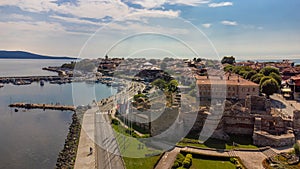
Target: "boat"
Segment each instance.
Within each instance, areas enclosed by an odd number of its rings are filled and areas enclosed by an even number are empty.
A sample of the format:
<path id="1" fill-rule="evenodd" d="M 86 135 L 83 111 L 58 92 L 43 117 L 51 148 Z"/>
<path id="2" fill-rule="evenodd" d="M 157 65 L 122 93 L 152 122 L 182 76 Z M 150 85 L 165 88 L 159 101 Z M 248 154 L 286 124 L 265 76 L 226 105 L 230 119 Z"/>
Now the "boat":
<path id="1" fill-rule="evenodd" d="M 4 85 L 2 84 L 0 84 L 0 88 L 4 87 Z"/>
<path id="2" fill-rule="evenodd" d="M 40 86 L 44 86 L 44 81 L 40 81 Z"/>

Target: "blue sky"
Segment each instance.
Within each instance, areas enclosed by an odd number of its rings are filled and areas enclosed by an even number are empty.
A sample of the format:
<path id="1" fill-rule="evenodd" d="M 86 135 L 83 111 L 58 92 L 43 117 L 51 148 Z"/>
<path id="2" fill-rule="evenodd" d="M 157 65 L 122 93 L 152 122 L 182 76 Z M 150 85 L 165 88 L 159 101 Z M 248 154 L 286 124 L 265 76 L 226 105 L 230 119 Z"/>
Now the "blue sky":
<path id="1" fill-rule="evenodd" d="M 2 50 L 24 50 L 47 55 L 62 55 L 86 57 L 101 57 L 108 53 L 115 56 L 131 56 L 162 57 L 168 55 L 175 57 L 192 57 L 196 56 L 211 58 L 221 57 L 225 55 L 232 55 L 239 59 L 275 59 L 300 58 L 300 15 L 298 11 L 300 0 L 234 0 L 230 1 L 208 0 L 0 0 L 0 45 Z"/>

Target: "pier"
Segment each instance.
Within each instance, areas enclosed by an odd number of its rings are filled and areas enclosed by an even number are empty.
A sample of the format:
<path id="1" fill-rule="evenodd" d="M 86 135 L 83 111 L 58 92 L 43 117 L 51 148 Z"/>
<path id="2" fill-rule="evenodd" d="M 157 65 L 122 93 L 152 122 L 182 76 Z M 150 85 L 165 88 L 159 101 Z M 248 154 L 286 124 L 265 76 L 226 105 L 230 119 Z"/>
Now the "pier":
<path id="1" fill-rule="evenodd" d="M 12 103 L 14 104 L 10 104 L 9 107 L 23 108 L 28 109 L 41 109 L 46 110 L 44 109 L 57 110 L 62 110 L 62 111 L 64 110 L 75 111 L 76 108 L 73 106 L 66 105 L 48 104 L 39 104 L 23 103 Z"/>
<path id="2" fill-rule="evenodd" d="M 31 82 L 48 81 L 53 84 L 59 84 L 68 83 L 72 81 L 72 79 L 71 77 L 63 76 L 18 76 L 14 77 L 0 77 L 0 84 L 6 84 L 11 83 L 15 85 L 27 85 L 33 83 Z"/>

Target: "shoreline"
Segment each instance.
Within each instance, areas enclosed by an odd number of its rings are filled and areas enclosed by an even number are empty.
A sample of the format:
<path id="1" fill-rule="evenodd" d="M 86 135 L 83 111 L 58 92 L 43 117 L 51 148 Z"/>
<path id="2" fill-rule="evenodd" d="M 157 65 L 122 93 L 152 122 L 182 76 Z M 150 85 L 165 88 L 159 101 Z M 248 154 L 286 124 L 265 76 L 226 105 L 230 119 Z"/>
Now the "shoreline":
<path id="1" fill-rule="evenodd" d="M 76 113 L 75 111 L 72 116 L 72 122 L 70 126 L 69 127 L 69 131 L 65 140 L 64 146 L 62 150 L 59 152 L 55 168 L 59 169 L 60 168 L 74 168 L 79 141 L 81 130 L 81 125 Z"/>

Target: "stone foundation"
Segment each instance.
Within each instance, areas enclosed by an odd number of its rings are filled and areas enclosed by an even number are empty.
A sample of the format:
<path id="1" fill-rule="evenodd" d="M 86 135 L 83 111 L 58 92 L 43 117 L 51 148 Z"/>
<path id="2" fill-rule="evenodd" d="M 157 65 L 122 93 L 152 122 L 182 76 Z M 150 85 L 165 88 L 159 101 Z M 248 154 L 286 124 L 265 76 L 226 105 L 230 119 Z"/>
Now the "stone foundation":
<path id="1" fill-rule="evenodd" d="M 278 147 L 289 146 L 294 144 L 295 142 L 295 138 L 293 133 L 283 134 L 279 136 L 273 135 L 270 134 L 264 131 L 255 131 L 253 134 L 253 144 L 257 146 L 265 146 Z"/>

